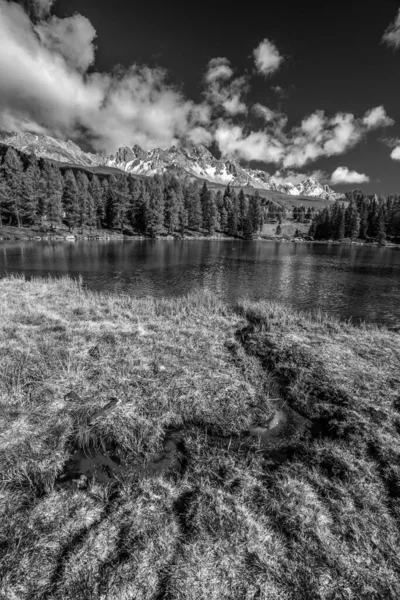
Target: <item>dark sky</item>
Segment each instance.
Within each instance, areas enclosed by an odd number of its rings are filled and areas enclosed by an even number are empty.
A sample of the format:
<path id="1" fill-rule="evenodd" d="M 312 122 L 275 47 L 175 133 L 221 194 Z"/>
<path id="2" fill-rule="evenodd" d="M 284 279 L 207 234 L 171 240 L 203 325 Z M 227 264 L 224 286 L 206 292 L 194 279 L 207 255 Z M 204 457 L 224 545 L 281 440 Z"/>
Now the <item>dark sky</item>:
<path id="1" fill-rule="evenodd" d="M 394 126 L 369 133 L 366 139 L 343 155 L 319 159 L 301 170 L 321 169 L 330 173 L 341 165 L 369 175 L 371 182 L 367 184 L 340 186 L 341 190 L 359 187 L 369 192 L 400 192 L 400 163 L 390 159 L 391 149 L 378 140 L 383 137 L 400 137 L 400 108 L 398 99 L 400 83 L 400 53 L 381 43 L 382 34 L 394 19 L 399 8 L 399 2 L 388 0 L 377 2 L 298 2 L 274 1 L 235 3 L 128 2 L 124 0 L 58 0 L 53 12 L 59 16 L 68 16 L 78 11 L 91 21 L 97 32 L 96 69 L 109 71 L 118 63 L 127 67 L 133 63 L 142 63 L 152 66 L 159 65 L 169 70 L 172 81 L 182 88 L 187 97 L 198 101 L 202 89 L 201 80 L 208 60 L 220 56 L 228 58 L 239 74 L 253 70 L 252 51 L 262 39 L 267 38 L 276 44 L 285 61 L 281 69 L 267 80 L 257 76 L 252 79 L 249 101 L 264 103 L 271 108 L 280 108 L 289 118 L 288 127 L 297 124 L 308 114 L 320 109 L 332 116 L 337 112 L 350 112 L 360 117 L 370 108 L 381 105 L 396 122 Z M 272 85 L 283 87 L 283 98 L 270 89 Z"/>

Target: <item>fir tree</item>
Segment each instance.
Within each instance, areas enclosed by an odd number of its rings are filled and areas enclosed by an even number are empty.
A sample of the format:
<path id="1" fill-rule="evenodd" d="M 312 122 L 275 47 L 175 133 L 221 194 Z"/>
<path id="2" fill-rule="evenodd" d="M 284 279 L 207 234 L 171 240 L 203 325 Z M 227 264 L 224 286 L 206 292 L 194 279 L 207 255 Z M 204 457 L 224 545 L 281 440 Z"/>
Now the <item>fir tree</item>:
<path id="1" fill-rule="evenodd" d="M 385 218 L 385 214 L 383 206 L 381 206 L 379 210 L 377 221 L 377 240 L 379 244 L 383 244 L 385 242 L 386 238 Z"/>
<path id="2" fill-rule="evenodd" d="M 238 213 L 239 211 L 238 220 L 238 228 L 241 233 L 243 233 L 244 225 L 245 220 L 247 212 L 247 204 L 245 195 L 242 188 L 240 191 L 238 195 Z"/>
<path id="3" fill-rule="evenodd" d="M 103 222 L 104 222 L 105 212 L 104 191 L 101 183 L 97 175 L 94 174 L 90 182 L 89 189 L 89 193 L 93 199 L 93 203 L 95 214 L 95 224 L 98 229 L 100 229 Z"/>
<path id="4" fill-rule="evenodd" d="M 203 217 L 202 212 L 202 208 L 198 186 L 194 183 L 185 188 L 184 199 L 184 205 L 186 209 L 187 213 L 188 223 L 188 227 L 195 230 L 200 230 L 202 223 Z"/>
<path id="5" fill-rule="evenodd" d="M 50 224 L 51 228 L 60 223 L 63 211 L 62 209 L 63 179 L 59 169 L 46 161 L 43 168 L 42 175 L 42 192 L 45 198 L 44 207 L 44 217 Z"/>
<path id="6" fill-rule="evenodd" d="M 113 213 L 112 224 L 114 228 L 119 228 L 122 234 L 124 232 L 127 216 L 130 196 L 128 182 L 126 175 L 118 175 L 115 180 L 113 191 L 113 204 L 112 211 Z"/>
<path id="7" fill-rule="evenodd" d="M 65 219 L 70 231 L 77 226 L 80 220 L 80 211 L 78 191 L 78 186 L 74 174 L 72 170 L 67 170 L 64 175 L 64 188 L 62 202 L 64 211 Z"/>
<path id="8" fill-rule="evenodd" d="M 77 191 L 77 195 L 78 217 L 77 223 L 83 232 L 84 228 L 88 224 L 89 202 L 89 181 L 87 176 L 84 172 L 80 171 L 76 174 Z"/>
<path id="9" fill-rule="evenodd" d="M 252 233 L 254 234 L 258 232 L 262 227 L 261 216 L 261 209 L 260 198 L 257 192 L 255 195 L 250 197 L 248 215 L 250 223 Z"/>
<path id="10" fill-rule="evenodd" d="M 232 236 L 236 236 L 238 233 L 239 211 L 239 202 L 238 198 L 236 194 L 233 189 L 231 196 L 231 203 L 230 212 L 228 215 L 227 229 L 228 235 Z"/>
<path id="11" fill-rule="evenodd" d="M 164 224 L 169 234 L 172 234 L 175 230 L 179 228 L 181 211 L 183 202 L 183 196 L 181 184 L 177 178 L 173 176 L 169 176 L 165 178 L 164 201 Z"/>
<path id="12" fill-rule="evenodd" d="M 148 181 L 146 186 L 148 190 L 148 198 L 145 198 L 146 210 L 146 233 L 152 237 L 155 237 L 163 231 L 164 223 L 164 195 L 163 182 L 161 178 L 157 177 Z"/>
<path id="13" fill-rule="evenodd" d="M 342 242 L 345 236 L 345 213 L 344 206 L 342 206 L 339 213 L 339 218 L 338 235 L 337 233 L 338 237 L 337 239 Z"/>
<path id="14" fill-rule="evenodd" d="M 39 203 L 42 190 L 41 181 L 41 173 L 36 160 L 35 157 L 31 157 L 29 165 L 23 174 L 22 179 L 21 193 L 22 199 L 22 210 L 23 220 L 29 225 L 33 225 L 37 223 L 39 215 Z"/>
<path id="15" fill-rule="evenodd" d="M 5 182 L 5 187 L 7 188 L 6 205 L 10 214 L 15 218 L 18 227 L 22 227 L 22 214 L 23 210 L 22 205 L 22 182 L 23 164 L 16 151 L 12 148 L 8 148 L 3 161 L 2 168 L 2 175 Z"/>

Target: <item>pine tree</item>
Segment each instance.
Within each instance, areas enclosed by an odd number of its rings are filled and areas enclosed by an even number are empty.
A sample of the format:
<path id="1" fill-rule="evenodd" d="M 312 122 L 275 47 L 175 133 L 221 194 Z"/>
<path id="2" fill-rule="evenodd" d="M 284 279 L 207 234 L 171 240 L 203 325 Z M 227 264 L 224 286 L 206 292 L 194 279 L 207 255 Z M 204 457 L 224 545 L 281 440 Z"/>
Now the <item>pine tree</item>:
<path id="1" fill-rule="evenodd" d="M 10 215 L 9 207 L 10 203 L 9 190 L 5 177 L 3 166 L 2 162 L 0 165 L 0 226 L 3 226 L 3 220 L 9 219 Z"/>
<path id="2" fill-rule="evenodd" d="M 87 176 L 84 172 L 80 171 L 76 174 L 77 191 L 77 195 L 78 217 L 77 223 L 81 229 L 82 233 L 88 221 L 89 203 L 89 181 Z"/>
<path id="3" fill-rule="evenodd" d="M 342 242 L 345 236 L 345 210 L 343 204 L 339 212 L 339 216 L 338 237 L 337 239 Z"/>
<path id="4" fill-rule="evenodd" d="M 7 203 L 9 212 L 15 219 L 18 227 L 22 227 L 22 213 L 23 209 L 22 204 L 22 186 L 23 164 L 16 151 L 10 147 L 5 154 L 2 166 L 2 171 L 7 189 Z"/>
<path id="5" fill-rule="evenodd" d="M 43 167 L 41 185 L 44 198 L 44 219 L 49 222 L 51 228 L 60 223 L 63 211 L 62 209 L 63 179 L 60 170 L 45 160 Z"/>
<path id="6" fill-rule="evenodd" d="M 239 209 L 239 201 L 236 195 L 233 190 L 231 197 L 231 203 L 230 212 L 228 215 L 227 229 L 228 235 L 232 236 L 236 236 L 238 233 Z"/>
<path id="7" fill-rule="evenodd" d="M 147 181 L 148 197 L 146 200 L 146 234 L 155 237 L 163 231 L 164 223 L 164 195 L 163 182 L 160 177 L 156 177 Z"/>
<path id="8" fill-rule="evenodd" d="M 65 219 L 70 231 L 77 226 L 80 220 L 80 211 L 78 189 L 77 183 L 74 174 L 72 170 L 67 170 L 64 175 L 64 188 L 62 201 Z"/>
<path id="9" fill-rule="evenodd" d="M 111 229 L 111 209 L 110 211 L 111 200 L 110 183 L 108 179 L 104 178 L 101 184 L 102 189 L 103 203 L 103 211 L 101 219 L 101 223 L 102 227 L 106 228 Z"/>
<path id="10" fill-rule="evenodd" d="M 113 190 L 113 227 L 121 229 L 120 230 L 122 234 L 124 230 L 127 218 L 130 196 L 127 177 L 124 175 L 118 175 L 115 180 L 115 184 Z"/>
<path id="11" fill-rule="evenodd" d="M 185 189 L 184 198 L 184 205 L 187 211 L 188 221 L 188 227 L 197 231 L 201 229 L 203 219 L 201 202 L 200 197 L 199 189 L 197 185 L 193 183 Z"/>
<path id="12" fill-rule="evenodd" d="M 385 213 L 382 205 L 379 210 L 377 222 L 377 240 L 379 244 L 383 244 L 386 239 L 385 217 Z"/>
<path id="13" fill-rule="evenodd" d="M 276 235 L 280 236 L 282 233 L 282 228 L 280 224 L 279 223 L 276 229 Z"/>
<path id="14" fill-rule="evenodd" d="M 29 225 L 33 225 L 37 223 L 39 216 L 39 203 L 42 190 L 41 181 L 41 173 L 35 157 L 30 157 L 29 165 L 23 174 L 22 179 L 21 193 L 22 199 L 22 211 L 23 220 Z"/>
<path id="15" fill-rule="evenodd" d="M 257 192 L 255 195 L 250 197 L 248 215 L 251 227 L 252 234 L 258 233 L 262 226 L 261 219 L 261 209 L 260 198 Z"/>
<path id="16" fill-rule="evenodd" d="M 204 184 L 201 194 L 201 198 L 203 217 L 203 224 L 205 229 L 210 235 L 214 233 L 216 229 L 217 225 L 217 209 L 215 196 L 212 191 L 207 188 L 206 184 Z"/>
<path id="17" fill-rule="evenodd" d="M 105 209 L 104 194 L 104 190 L 98 176 L 94 174 L 90 182 L 89 189 L 89 193 L 93 199 L 94 208 L 95 212 L 95 218 L 96 228 L 100 229 L 105 217 Z"/>
<path id="18" fill-rule="evenodd" d="M 177 178 L 173 176 L 169 176 L 164 178 L 164 224 L 169 234 L 172 234 L 175 230 L 179 228 L 181 211 L 183 202 L 183 196 L 181 184 Z"/>
<path id="19" fill-rule="evenodd" d="M 238 228 L 241 233 L 243 233 L 244 226 L 244 222 L 246 217 L 247 211 L 247 205 L 246 198 L 244 194 L 243 189 L 240 189 L 238 196 L 239 213 L 238 218 Z"/>
<path id="20" fill-rule="evenodd" d="M 359 235 L 360 239 L 366 239 L 368 227 L 368 201 L 365 199 L 363 199 L 361 207 L 360 218 L 360 228 Z"/>

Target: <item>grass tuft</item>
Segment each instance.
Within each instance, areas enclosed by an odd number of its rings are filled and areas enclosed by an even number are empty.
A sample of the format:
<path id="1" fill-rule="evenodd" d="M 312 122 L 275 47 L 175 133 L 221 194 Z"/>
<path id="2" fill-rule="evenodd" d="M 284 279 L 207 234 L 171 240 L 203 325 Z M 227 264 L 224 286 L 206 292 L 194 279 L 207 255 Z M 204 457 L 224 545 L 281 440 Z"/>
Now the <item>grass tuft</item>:
<path id="1" fill-rule="evenodd" d="M 47 280 L 10 277 L 0 280 L 0 547 L 1 597 L 13 599 L 155 599 L 274 599 L 399 598 L 400 466 L 399 335 L 380 327 L 343 323 L 319 313 L 299 313 L 278 304 L 242 301 L 231 309 L 209 291 L 199 289 L 189 296 L 173 299 L 136 299 L 126 295 L 98 294 L 85 290 L 80 279 Z M 86 487 L 58 485 L 57 480 L 75 448 L 112 450 L 127 464 L 142 466 L 116 484 L 91 481 Z M 179 473 L 156 472 L 150 477 L 145 467 L 162 450 L 165 432 L 170 427 L 183 428 L 185 468 Z M 284 436 L 267 449 L 261 443 L 241 444 L 239 432 L 267 426 L 276 409 L 284 411 L 288 420 Z M 121 400 L 108 412 L 98 413 L 111 397 Z M 298 433 L 309 423 L 309 436 Z"/>

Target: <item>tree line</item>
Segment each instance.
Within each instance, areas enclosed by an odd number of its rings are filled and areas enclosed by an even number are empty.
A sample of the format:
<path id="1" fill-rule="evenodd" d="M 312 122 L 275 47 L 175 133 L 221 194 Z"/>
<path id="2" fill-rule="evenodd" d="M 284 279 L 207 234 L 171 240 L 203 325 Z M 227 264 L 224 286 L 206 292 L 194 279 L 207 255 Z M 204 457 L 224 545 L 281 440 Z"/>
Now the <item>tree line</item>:
<path id="1" fill-rule="evenodd" d="M 204 183 L 202 187 L 188 177 L 181 179 L 170 173 L 143 178 L 134 177 L 125 173 L 108 175 L 91 173 L 76 168 L 72 169 L 35 156 L 18 152 L 9 146 L 0 157 L 0 225 L 56 228 L 63 224 L 71 231 L 104 229 L 115 230 L 125 234 L 142 234 L 152 237 L 165 234 L 183 234 L 186 228 L 210 234 L 217 231 L 232 236 L 251 237 L 259 232 L 266 221 L 284 212 L 271 201 L 258 195 L 244 194 L 243 189 L 238 193 L 228 186 L 225 190 L 212 190 Z"/>
<path id="2" fill-rule="evenodd" d="M 355 239 L 361 239 L 367 241 L 376 241 L 382 244 L 387 239 L 396 242 L 400 242 L 400 195 L 396 194 L 386 197 L 375 195 L 366 195 L 360 190 L 345 193 L 348 203 L 347 207 L 339 201 L 315 214 L 310 225 L 309 235 L 317 240 L 331 239 L 341 241 L 346 238 Z"/>

